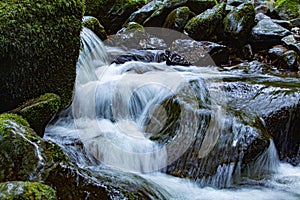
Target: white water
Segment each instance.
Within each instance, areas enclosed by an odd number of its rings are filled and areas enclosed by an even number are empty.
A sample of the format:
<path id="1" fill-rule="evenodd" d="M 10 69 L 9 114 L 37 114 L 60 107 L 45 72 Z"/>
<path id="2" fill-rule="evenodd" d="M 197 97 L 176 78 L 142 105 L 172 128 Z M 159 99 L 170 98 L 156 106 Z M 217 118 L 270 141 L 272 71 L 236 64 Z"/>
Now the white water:
<path id="1" fill-rule="evenodd" d="M 200 108 L 198 107 L 199 95 L 189 88 L 189 83 L 196 80 L 201 87 L 208 87 L 209 93 L 215 100 L 212 104 L 211 108 L 213 112 L 212 119 L 207 130 L 208 136 L 203 140 L 203 144 L 199 150 L 199 157 L 204 157 L 214 148 L 222 129 L 225 117 L 224 93 L 218 90 L 218 83 L 213 82 L 218 73 L 210 68 L 192 66 L 188 68 L 179 66 L 168 66 L 163 63 L 154 63 L 128 62 L 122 65 L 109 64 L 109 52 L 97 38 L 88 29 L 84 29 L 83 35 L 85 50 L 87 45 L 90 51 L 84 51 L 78 62 L 78 67 L 74 98 L 69 117 L 60 120 L 55 124 L 47 128 L 46 137 L 55 141 L 55 135 L 59 134 L 61 138 L 80 140 L 92 155 L 103 164 L 112 168 L 137 174 L 159 186 L 168 192 L 166 199 L 265 199 L 300 199 L 300 171 L 299 167 L 294 167 L 284 164 L 279 164 L 275 147 L 272 142 L 266 152 L 262 154 L 253 166 L 249 166 L 248 173 L 249 179 L 242 179 L 240 174 L 233 174 L 233 164 L 220 165 L 215 175 L 205 179 L 198 180 L 198 184 L 203 185 L 207 184 L 215 186 L 222 185 L 228 189 L 220 189 L 209 187 L 200 188 L 196 183 L 185 179 L 177 178 L 165 174 L 159 171 L 182 155 L 193 142 L 200 123 L 198 113 Z M 180 104 L 180 125 L 176 133 L 177 137 L 171 142 L 166 145 L 162 145 L 148 138 L 158 132 L 166 125 L 167 112 L 162 105 L 163 101 L 175 96 Z M 92 165 L 86 162 L 84 158 L 78 158 L 79 165 L 85 166 Z M 239 176 L 240 185 L 232 185 L 234 176 Z M 206 90 L 200 90 L 200 99 L 206 95 Z M 264 177 L 262 173 L 269 172 L 271 176 Z M 252 178 L 257 174 L 257 180 Z"/>

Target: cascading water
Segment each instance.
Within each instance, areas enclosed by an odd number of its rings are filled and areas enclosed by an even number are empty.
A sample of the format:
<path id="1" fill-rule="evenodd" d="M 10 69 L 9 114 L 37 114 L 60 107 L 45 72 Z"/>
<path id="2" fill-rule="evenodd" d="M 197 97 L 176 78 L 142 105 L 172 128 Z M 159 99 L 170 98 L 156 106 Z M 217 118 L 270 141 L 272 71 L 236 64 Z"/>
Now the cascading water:
<path id="1" fill-rule="evenodd" d="M 73 102 L 69 109 L 63 112 L 57 120 L 47 127 L 45 137 L 59 144 L 77 165 L 94 173 L 99 170 L 108 174 L 120 171 L 124 174 L 134 174 L 148 181 L 155 186 L 156 198 L 177 199 L 299 199 L 300 193 L 294 189 L 300 185 L 300 167 L 292 168 L 286 176 L 284 172 L 283 165 L 279 163 L 274 143 L 257 143 L 262 146 L 269 146 L 250 164 L 243 163 L 247 158 L 246 145 L 251 145 L 259 133 L 257 129 L 243 124 L 239 119 L 226 114 L 225 95 L 223 91 L 219 73 L 212 67 L 195 67 L 169 66 L 164 63 L 145 63 L 137 61 L 131 61 L 124 64 L 112 64 L 109 56 L 111 52 L 125 53 L 118 49 L 108 48 L 88 29 L 84 28 L 82 35 L 83 49 L 77 64 L 77 75 Z M 164 172 L 181 177 L 192 177 L 189 180 L 168 175 Z M 267 172 L 271 176 L 264 176 Z M 221 190 L 217 187 L 226 188 Z"/>

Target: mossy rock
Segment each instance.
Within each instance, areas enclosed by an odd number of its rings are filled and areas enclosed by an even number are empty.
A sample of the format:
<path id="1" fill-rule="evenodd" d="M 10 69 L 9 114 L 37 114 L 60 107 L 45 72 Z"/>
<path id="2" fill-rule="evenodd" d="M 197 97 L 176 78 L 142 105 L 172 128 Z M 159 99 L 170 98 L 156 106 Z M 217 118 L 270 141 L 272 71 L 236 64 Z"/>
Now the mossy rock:
<path id="1" fill-rule="evenodd" d="M 230 12 L 224 19 L 223 21 L 224 25 L 224 31 L 227 37 L 226 38 L 228 42 L 228 39 L 230 43 L 236 46 L 242 46 L 246 44 L 249 38 L 252 29 L 255 24 L 254 20 L 255 18 L 255 12 L 254 5 L 250 2 L 242 4 L 235 9 Z"/>
<path id="2" fill-rule="evenodd" d="M 83 21 L 83 26 L 90 29 L 91 30 L 102 40 L 106 40 L 107 38 L 107 36 L 104 28 L 100 23 L 97 18 L 90 16 L 84 16 Z"/>
<path id="3" fill-rule="evenodd" d="M 36 134 L 29 126 L 28 122 L 20 116 L 13 114 L 0 114 L 0 143 L 1 147 L 0 152 L 0 181 L 4 182 L 7 181 L 13 181 L 17 180 L 24 181 L 31 181 L 39 179 L 43 176 L 47 176 L 47 170 L 49 170 L 59 162 L 69 162 L 69 160 L 59 147 L 55 144 L 51 142 L 45 141 Z"/>
<path id="4" fill-rule="evenodd" d="M 296 18 L 300 18 L 300 0 L 277 0 L 275 4 L 275 8 L 274 10 L 280 18 L 286 20 L 290 20 Z"/>
<path id="5" fill-rule="evenodd" d="M 195 14 L 191 12 L 189 8 L 187 7 L 179 7 L 171 12 L 167 17 L 163 26 L 165 28 L 173 29 L 182 32 L 185 26 L 190 19 L 195 16 Z"/>
<path id="6" fill-rule="evenodd" d="M 159 6 L 157 10 L 154 11 L 150 17 L 145 20 L 143 25 L 145 26 L 152 27 L 162 27 L 168 15 L 175 9 L 179 7 L 185 6 L 185 5 L 187 2 L 187 0 L 168 0 L 163 3 L 163 4 Z"/>
<path id="7" fill-rule="evenodd" d="M 198 15 L 192 18 L 187 24 L 184 29 L 189 36 L 196 40 L 213 40 L 217 33 L 218 35 L 218 30 L 221 30 L 220 24 L 222 24 L 223 18 L 224 18 L 226 14 L 225 9 L 226 5 L 227 4 L 223 3 L 213 7 L 212 9 L 209 9 Z"/>
<path id="8" fill-rule="evenodd" d="M 0 2 L 0 86 L 1 84 L 0 93 L 0 112 L 6 111 L 14 108 L 29 99 L 37 97 L 45 93 L 50 92 L 58 94 L 61 98 L 62 103 L 60 107 L 65 108 L 71 101 L 76 73 L 76 63 L 78 58 L 80 47 L 80 32 L 82 28 L 83 6 L 82 0 L 53 0 L 55 1 L 28 0 L 20 1 L 8 0 Z"/>
<path id="9" fill-rule="evenodd" d="M 210 9 L 216 5 L 215 0 L 188 0 L 188 1 L 186 5 L 191 11 L 198 15 L 199 14 L 200 14 L 208 9 Z"/>
<path id="10" fill-rule="evenodd" d="M 36 133 L 41 137 L 43 137 L 45 128 L 48 123 L 51 119 L 59 110 L 61 103 L 60 98 L 57 94 L 47 93 L 35 99 L 32 99 L 28 101 L 23 105 L 12 111 L 10 112 L 20 115 L 29 122 L 31 128 L 33 128 Z"/>
<path id="11" fill-rule="evenodd" d="M 119 0 L 115 1 L 107 0 L 86 0 L 85 3 L 86 7 L 85 12 L 86 15 L 89 15 L 97 18 L 99 21 L 104 27 L 108 35 L 109 34 L 114 34 L 119 30 L 121 29 L 123 24 L 124 24 L 131 14 L 146 4 L 146 0 Z"/>
<path id="12" fill-rule="evenodd" d="M 12 182 L 8 182 L 0 183 L 0 198 L 3 200 L 15 200 L 19 199 L 26 200 L 33 200 L 31 199 L 38 200 L 55 200 L 57 199 L 55 190 L 47 185 L 41 184 L 43 183 L 33 182 L 28 182 L 14 181 Z"/>

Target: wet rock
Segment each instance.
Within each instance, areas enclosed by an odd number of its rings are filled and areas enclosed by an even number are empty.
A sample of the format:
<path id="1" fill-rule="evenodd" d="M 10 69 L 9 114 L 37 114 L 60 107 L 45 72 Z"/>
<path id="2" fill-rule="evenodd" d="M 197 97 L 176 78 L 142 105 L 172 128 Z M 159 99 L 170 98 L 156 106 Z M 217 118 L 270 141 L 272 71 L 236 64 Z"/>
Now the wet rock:
<path id="1" fill-rule="evenodd" d="M 188 0 L 186 6 L 190 8 L 189 9 L 193 12 L 198 15 L 199 14 L 205 11 L 206 10 L 211 8 L 215 6 L 215 1 L 213 0 Z"/>
<path id="2" fill-rule="evenodd" d="M 293 27 L 297 27 L 298 26 L 299 28 L 300 24 L 300 17 L 298 18 L 297 18 L 290 20 L 290 24 L 291 23 Z"/>
<path id="3" fill-rule="evenodd" d="M 282 39 L 283 44 L 289 48 L 289 49 L 293 50 L 299 54 L 300 56 L 300 41 L 298 42 L 295 37 L 294 35 L 291 35 L 287 36 L 283 38 Z"/>
<path id="4" fill-rule="evenodd" d="M 239 6 L 244 3 L 248 2 L 248 0 L 228 0 L 227 3 L 227 4 L 235 7 Z"/>
<path id="5" fill-rule="evenodd" d="M 292 25 L 290 21 L 286 20 L 284 20 L 272 19 L 273 22 L 289 30 L 292 28 Z"/>
<path id="6" fill-rule="evenodd" d="M 141 24 L 143 24 L 146 19 L 150 17 L 153 13 L 155 11 L 163 4 L 161 1 L 155 1 L 157 2 L 152 1 L 151 2 L 143 6 L 143 7 L 131 14 L 127 21 L 130 22 L 135 22 Z"/>
<path id="7" fill-rule="evenodd" d="M 148 63 L 153 62 L 162 62 L 166 61 L 166 57 L 165 52 L 164 50 L 138 50 L 132 49 L 134 50 L 131 50 L 125 54 L 121 55 L 113 61 L 113 63 L 120 64 L 131 61 L 139 61 Z"/>
<path id="8" fill-rule="evenodd" d="M 244 3 L 239 6 L 235 9 L 230 12 L 224 19 L 223 24 L 224 22 L 224 31 L 226 35 L 226 39 L 228 39 L 228 42 L 234 45 L 241 46 L 245 45 L 249 39 L 250 34 L 252 29 L 255 24 L 254 20 L 255 18 L 255 12 L 254 7 L 252 3 Z"/>
<path id="9" fill-rule="evenodd" d="M 14 181 L 12 182 L 8 182 L 0 183 L 0 198 L 3 199 L 13 199 L 32 200 L 30 199 L 40 200 L 44 199 L 51 200 L 57 200 L 56 191 L 47 185 L 41 184 L 43 183 L 33 182 L 28 182 Z"/>
<path id="10" fill-rule="evenodd" d="M 279 69 L 285 69 L 294 71 L 298 71 L 300 66 L 300 60 L 299 56 L 295 51 L 291 50 L 290 50 L 288 51 L 287 51 L 282 55 L 274 62 L 274 66 L 278 68 Z"/>
<path id="11" fill-rule="evenodd" d="M 219 5 L 217 5 L 211 9 L 209 9 L 198 15 L 192 18 L 187 24 L 184 29 L 187 34 L 191 37 L 196 40 L 212 40 L 218 32 L 218 30 L 222 30 L 220 28 L 220 24 L 222 24 L 223 19 L 225 16 L 225 9 L 226 5 L 223 3 Z"/>
<path id="12" fill-rule="evenodd" d="M 258 50 L 267 49 L 271 47 L 281 43 L 281 39 L 286 36 L 290 34 L 289 30 L 286 29 L 279 25 L 275 23 L 270 19 L 264 19 L 260 21 L 259 21 L 257 25 L 253 27 L 252 32 L 252 45 L 254 49 L 254 50 Z"/>
<path id="13" fill-rule="evenodd" d="M 260 21 L 264 19 L 272 19 L 270 17 L 262 13 L 259 13 L 255 15 L 255 21 Z"/>
<path id="14" fill-rule="evenodd" d="M 223 45 L 219 45 L 219 44 L 207 41 L 196 41 L 189 39 L 178 39 L 174 41 L 170 47 L 170 50 L 176 52 L 183 57 L 188 61 L 194 65 L 201 66 L 214 65 L 214 63 L 217 65 L 228 62 L 229 55 L 229 51 L 227 47 Z"/>
<path id="15" fill-rule="evenodd" d="M 54 143 L 43 140 L 33 132 L 33 130 L 29 128 L 28 122 L 19 116 L 11 114 L 2 114 L 0 117 L 0 143 L 1 147 L 0 152 L 0 181 L 12 181 L 16 180 L 23 181 L 29 181 L 40 180 L 40 177 L 47 176 L 47 172 L 59 162 L 68 162 L 69 160 L 58 146 Z"/>
<path id="16" fill-rule="evenodd" d="M 102 40 L 108 39 L 107 38 L 107 36 L 104 28 L 100 23 L 97 18 L 90 16 L 84 16 L 83 19 L 83 26 L 90 29 L 91 30 Z"/>
<path id="17" fill-rule="evenodd" d="M 10 112 L 21 116 L 29 122 L 31 128 L 33 128 L 36 133 L 41 137 L 43 137 L 45 128 L 48 123 L 51 119 L 58 111 L 60 107 L 60 98 L 58 95 L 49 93 L 28 101 L 23 105 L 17 108 Z"/>
<path id="18" fill-rule="evenodd" d="M 187 23 L 195 14 L 190 11 L 188 7 L 179 7 L 171 12 L 167 17 L 165 22 L 163 26 L 165 28 L 173 29 L 178 31 L 182 32 L 184 28 Z"/>
<path id="19" fill-rule="evenodd" d="M 271 66 L 265 64 L 258 61 L 254 61 L 250 62 L 245 62 L 238 65 L 233 66 L 229 67 L 224 67 L 225 70 L 233 71 L 237 71 L 242 73 L 253 74 L 266 74 L 273 71 L 273 68 L 272 70 Z"/>
<path id="20" fill-rule="evenodd" d="M 268 50 L 268 52 L 270 59 L 274 61 L 275 60 L 279 58 L 281 56 L 287 51 L 288 51 L 288 49 L 282 45 L 279 45 L 275 46 L 272 48 Z"/>
<path id="21" fill-rule="evenodd" d="M 300 6 L 300 1 L 298 0 L 277 0 L 275 4 L 274 12 L 278 13 L 277 14 L 281 19 L 288 20 L 300 17 L 300 9 L 299 4 Z"/>
<path id="22" fill-rule="evenodd" d="M 166 59 L 166 64 L 169 65 L 174 65 L 189 66 L 192 64 L 186 60 L 178 54 L 175 52 L 165 51 Z"/>
<path id="23" fill-rule="evenodd" d="M 178 8 L 185 5 L 187 1 L 188 0 L 167 0 L 154 11 L 151 15 L 151 16 L 146 19 L 143 24 L 144 26 L 153 27 L 162 27 L 166 18 L 170 12 L 177 8 Z"/>
<path id="24" fill-rule="evenodd" d="M 104 27 L 108 35 L 109 34 L 114 34 L 119 30 L 120 30 L 125 22 L 132 13 L 136 11 L 140 8 L 145 5 L 146 1 L 145 0 L 137 1 L 130 0 L 120 1 L 111 1 L 103 0 L 99 1 L 87 0 L 85 3 L 86 7 L 85 11 L 85 15 L 89 15 L 97 18 L 99 21 Z"/>
<path id="25" fill-rule="evenodd" d="M 28 0 L 16 2 L 12 0 L 0 1 L 0 67 L 1 71 L 0 80 L 0 112 L 11 110 L 26 101 L 46 93 L 53 93 L 58 94 L 61 98 L 61 108 L 65 108 L 71 102 L 76 73 L 76 63 L 79 55 L 80 45 L 80 32 L 82 28 L 82 21 L 84 5 L 81 0 L 67 1 L 68 0 L 56 1 L 36 1 Z"/>

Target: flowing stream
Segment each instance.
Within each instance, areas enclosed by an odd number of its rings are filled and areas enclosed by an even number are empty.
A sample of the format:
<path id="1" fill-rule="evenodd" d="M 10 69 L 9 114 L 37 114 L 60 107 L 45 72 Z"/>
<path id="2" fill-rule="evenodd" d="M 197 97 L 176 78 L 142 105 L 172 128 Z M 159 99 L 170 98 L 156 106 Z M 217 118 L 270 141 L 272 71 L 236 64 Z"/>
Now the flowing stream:
<path id="1" fill-rule="evenodd" d="M 72 105 L 48 126 L 46 130 L 45 138 L 51 140 L 60 145 L 71 158 L 81 168 L 89 171 L 96 176 L 114 177 L 112 185 L 125 180 L 132 183 L 141 179 L 146 188 L 148 183 L 150 190 L 156 195 L 148 194 L 150 199 L 266 199 L 300 199 L 300 167 L 279 162 L 274 142 L 268 138 L 267 147 L 251 165 L 243 166 L 247 152 L 241 148 L 254 139 L 259 132 L 257 128 L 246 125 L 243 120 L 235 116 L 229 117 L 232 113 L 230 104 L 233 100 L 225 94 L 223 79 L 233 78 L 237 75 L 218 71 L 215 67 L 181 66 L 170 66 L 165 63 L 131 61 L 121 64 L 112 63 L 111 54 L 124 54 L 122 49 L 106 47 L 89 29 L 84 28 L 82 35 L 83 49 L 77 64 L 77 76 L 74 91 L 74 99 Z M 201 164 L 189 171 L 186 167 L 192 165 L 192 159 L 181 163 L 181 159 L 192 158 L 188 151 L 198 154 L 195 159 Z M 215 174 L 199 176 L 204 171 L 209 171 L 215 165 Z M 233 131 L 229 138 L 224 130 L 230 126 Z M 260 80 L 275 78 L 262 75 Z M 245 133 L 248 138 L 240 138 L 239 134 Z M 186 179 L 187 174 L 198 178 Z M 111 194 L 112 198 L 119 199 L 118 195 Z M 232 150 L 224 150 L 228 145 Z M 235 101 L 235 105 L 242 104 Z M 216 160 L 222 160 L 218 164 Z M 186 172 L 177 172 L 181 170 Z"/>

